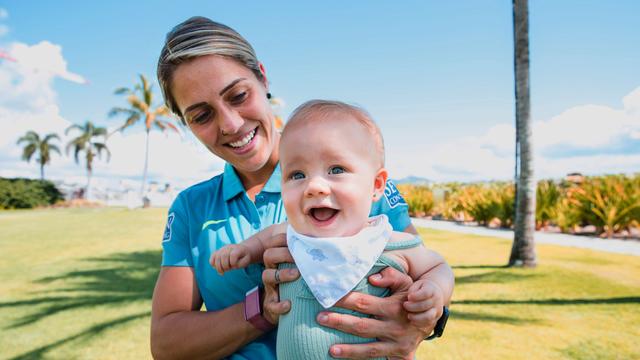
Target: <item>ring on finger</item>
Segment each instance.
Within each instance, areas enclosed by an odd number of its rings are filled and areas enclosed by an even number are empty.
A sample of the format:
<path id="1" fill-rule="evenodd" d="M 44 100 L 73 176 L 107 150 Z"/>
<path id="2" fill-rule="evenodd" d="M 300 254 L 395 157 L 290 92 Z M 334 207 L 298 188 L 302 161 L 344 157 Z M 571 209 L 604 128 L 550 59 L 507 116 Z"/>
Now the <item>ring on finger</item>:
<path id="1" fill-rule="evenodd" d="M 278 284 L 280 283 L 280 280 L 279 269 L 276 269 L 274 276 L 275 276 L 275 283 Z"/>

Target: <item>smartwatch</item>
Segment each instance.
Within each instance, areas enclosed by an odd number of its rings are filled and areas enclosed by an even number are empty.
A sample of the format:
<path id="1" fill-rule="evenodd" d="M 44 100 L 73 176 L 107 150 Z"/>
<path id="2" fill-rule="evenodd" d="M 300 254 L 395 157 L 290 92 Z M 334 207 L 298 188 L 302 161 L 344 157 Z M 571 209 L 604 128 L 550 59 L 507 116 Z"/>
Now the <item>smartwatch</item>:
<path id="1" fill-rule="evenodd" d="M 245 297 L 244 304 L 244 318 L 247 322 L 251 323 L 254 327 L 264 332 L 269 331 L 275 327 L 272 323 L 270 323 L 267 319 L 263 317 L 263 305 L 261 293 L 261 289 L 257 286 L 247 292 Z"/>
<path id="2" fill-rule="evenodd" d="M 436 338 L 438 338 L 442 336 L 449 316 L 449 310 L 447 306 L 444 306 L 442 315 L 438 321 L 437 322 L 432 334 L 425 338 L 424 340 L 432 340 Z"/>

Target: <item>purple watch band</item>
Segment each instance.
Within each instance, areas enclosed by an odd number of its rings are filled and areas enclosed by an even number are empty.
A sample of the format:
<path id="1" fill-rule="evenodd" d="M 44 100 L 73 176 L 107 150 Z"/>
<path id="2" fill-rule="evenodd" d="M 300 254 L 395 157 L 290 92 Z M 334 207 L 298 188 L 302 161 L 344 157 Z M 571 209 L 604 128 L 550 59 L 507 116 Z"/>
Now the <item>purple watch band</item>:
<path id="1" fill-rule="evenodd" d="M 258 286 L 248 291 L 245 298 L 244 303 L 244 316 L 245 320 L 252 324 L 256 328 L 264 332 L 266 332 L 276 327 L 272 324 L 262 316 L 262 300 L 260 294 L 260 290 Z"/>

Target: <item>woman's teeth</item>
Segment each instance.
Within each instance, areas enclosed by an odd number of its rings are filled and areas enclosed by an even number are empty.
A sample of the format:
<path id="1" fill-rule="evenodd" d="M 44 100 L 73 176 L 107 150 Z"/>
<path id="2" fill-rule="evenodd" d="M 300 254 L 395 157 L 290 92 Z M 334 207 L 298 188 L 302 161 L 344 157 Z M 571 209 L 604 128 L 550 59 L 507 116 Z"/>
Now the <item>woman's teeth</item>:
<path id="1" fill-rule="evenodd" d="M 252 140 L 255 135 L 256 131 L 256 129 L 254 129 L 243 138 L 241 140 L 234 142 L 229 143 L 230 146 L 234 148 L 238 148 L 242 147 L 246 145 Z"/>

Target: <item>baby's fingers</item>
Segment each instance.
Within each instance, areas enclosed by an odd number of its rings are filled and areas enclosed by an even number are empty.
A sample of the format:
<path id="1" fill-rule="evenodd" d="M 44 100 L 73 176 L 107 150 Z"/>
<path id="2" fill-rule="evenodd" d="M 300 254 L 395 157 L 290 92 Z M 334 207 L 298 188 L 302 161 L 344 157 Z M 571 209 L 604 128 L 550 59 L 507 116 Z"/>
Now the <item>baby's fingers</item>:
<path id="1" fill-rule="evenodd" d="M 415 326 L 421 328 L 434 328 L 437 321 L 442 315 L 442 308 L 433 307 L 427 311 L 423 312 L 414 313 L 410 313 L 407 315 L 410 322 Z"/>

